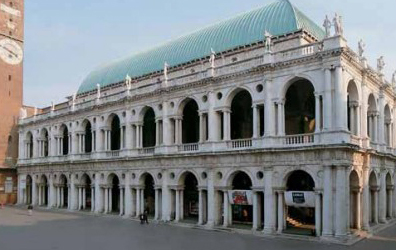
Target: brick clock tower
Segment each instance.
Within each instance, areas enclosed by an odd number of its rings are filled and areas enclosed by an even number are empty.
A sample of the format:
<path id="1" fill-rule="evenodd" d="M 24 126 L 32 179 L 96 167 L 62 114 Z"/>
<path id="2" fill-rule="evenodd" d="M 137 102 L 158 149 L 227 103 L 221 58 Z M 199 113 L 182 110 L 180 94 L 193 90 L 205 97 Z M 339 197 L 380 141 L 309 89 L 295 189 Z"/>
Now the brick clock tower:
<path id="1" fill-rule="evenodd" d="M 19 114 L 23 100 L 23 64 L 24 16 L 24 0 L 0 0 L 0 203 L 16 203 L 16 189 L 17 177 L 15 165 L 18 155 L 18 137 L 17 126 Z"/>

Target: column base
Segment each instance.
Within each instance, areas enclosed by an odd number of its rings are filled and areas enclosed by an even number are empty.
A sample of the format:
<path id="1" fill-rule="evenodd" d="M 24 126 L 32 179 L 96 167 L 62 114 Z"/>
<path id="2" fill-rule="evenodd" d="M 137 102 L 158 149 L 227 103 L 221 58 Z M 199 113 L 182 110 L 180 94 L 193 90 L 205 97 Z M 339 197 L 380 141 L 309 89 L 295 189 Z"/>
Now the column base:
<path id="1" fill-rule="evenodd" d="M 263 231 L 262 232 L 267 235 L 271 235 L 274 234 L 275 231 L 274 228 L 270 227 L 264 227 Z"/>

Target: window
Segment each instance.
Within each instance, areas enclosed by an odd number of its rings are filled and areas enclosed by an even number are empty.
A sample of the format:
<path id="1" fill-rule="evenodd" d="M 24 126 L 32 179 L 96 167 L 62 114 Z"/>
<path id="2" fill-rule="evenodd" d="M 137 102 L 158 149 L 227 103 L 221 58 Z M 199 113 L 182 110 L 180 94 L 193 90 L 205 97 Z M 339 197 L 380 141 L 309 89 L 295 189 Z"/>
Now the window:
<path id="1" fill-rule="evenodd" d="M 12 79 L 12 75 L 9 75 L 8 78 L 9 81 L 13 80 Z"/>
<path id="2" fill-rule="evenodd" d="M 13 186 L 12 177 L 7 177 L 6 181 L 5 182 L 5 192 L 6 194 L 11 193 L 12 193 L 13 189 Z"/>

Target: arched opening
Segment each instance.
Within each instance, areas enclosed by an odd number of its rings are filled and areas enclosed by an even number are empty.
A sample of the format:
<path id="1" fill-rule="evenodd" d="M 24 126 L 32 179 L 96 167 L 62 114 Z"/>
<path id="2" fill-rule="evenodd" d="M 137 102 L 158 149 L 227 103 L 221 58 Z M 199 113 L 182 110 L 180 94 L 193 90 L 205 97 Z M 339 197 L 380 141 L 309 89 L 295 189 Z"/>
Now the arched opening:
<path id="1" fill-rule="evenodd" d="M 60 202 L 59 207 L 61 208 L 68 207 L 68 184 L 67 179 L 65 175 L 61 175 L 60 178 L 60 187 L 59 185 L 60 190 L 58 195 L 60 195 L 59 200 Z"/>
<path id="2" fill-rule="evenodd" d="M 48 206 L 48 191 L 49 189 L 47 177 L 44 175 L 42 175 L 41 180 L 41 182 L 39 186 L 39 205 L 42 206 Z"/>
<path id="3" fill-rule="evenodd" d="M 114 115 L 111 122 L 111 151 L 120 150 L 121 144 L 121 135 L 120 120 L 118 116 L 116 115 Z"/>
<path id="4" fill-rule="evenodd" d="M 315 119 L 315 98 L 314 93 L 315 89 L 311 82 L 305 79 L 301 79 L 294 82 L 288 89 L 286 93 L 285 114 L 285 131 L 286 135 L 307 134 L 314 133 L 316 120 Z"/>
<path id="5" fill-rule="evenodd" d="M 67 126 L 63 125 L 62 125 L 61 129 L 62 141 L 62 154 L 64 155 L 68 155 L 69 151 L 69 132 Z"/>
<path id="6" fill-rule="evenodd" d="M 370 208 L 369 219 L 370 223 L 375 224 L 379 223 L 378 222 L 379 217 L 378 216 L 378 196 L 379 188 L 376 175 L 374 171 L 372 172 L 371 173 L 369 178 L 370 196 Z"/>
<path id="7" fill-rule="evenodd" d="M 367 121 L 367 129 L 368 135 L 370 138 L 372 143 L 377 141 L 377 129 L 378 113 L 377 106 L 375 98 L 373 94 L 370 94 L 369 97 L 368 102 Z"/>
<path id="8" fill-rule="evenodd" d="M 386 217 L 389 218 L 394 217 L 392 216 L 393 210 L 393 190 L 392 179 L 390 173 L 387 173 L 386 178 Z"/>
<path id="9" fill-rule="evenodd" d="M 356 171 L 352 171 L 349 178 L 350 188 L 350 224 L 352 229 L 355 229 L 360 230 L 361 226 L 361 188 L 360 184 L 359 177 Z"/>
<path id="10" fill-rule="evenodd" d="M 82 209 L 87 209 L 91 210 L 92 206 L 92 191 L 91 187 L 92 183 L 91 178 L 86 174 L 85 173 L 82 177 L 83 193 L 82 191 L 83 195 L 82 200 L 83 200 Z"/>
<path id="11" fill-rule="evenodd" d="M 85 138 L 84 145 L 85 153 L 91 153 L 92 151 L 92 127 L 90 121 L 86 120 L 85 127 Z"/>
<path id="12" fill-rule="evenodd" d="M 184 144 L 195 143 L 199 142 L 199 112 L 198 114 L 199 109 L 198 105 L 195 100 L 191 99 L 185 104 L 183 111 L 182 130 L 182 143 Z"/>
<path id="13" fill-rule="evenodd" d="M 182 203 L 183 208 L 182 215 L 183 213 L 182 219 L 189 221 L 196 222 L 198 221 L 199 211 L 199 200 L 198 185 L 198 181 L 194 174 L 190 173 L 192 172 L 187 172 L 184 176 L 184 181 L 183 186 L 184 184 L 183 197 L 183 205 Z"/>
<path id="14" fill-rule="evenodd" d="M 249 92 L 245 90 L 242 90 L 236 94 L 232 100 L 231 105 L 231 140 L 241 139 L 252 138 L 253 134 L 253 117 L 252 100 L 251 96 Z"/>
<path id="15" fill-rule="evenodd" d="M 148 108 L 145 113 L 143 120 L 143 147 L 154 147 L 156 143 L 156 131 L 155 114 L 154 110 L 152 108 Z"/>
<path id="16" fill-rule="evenodd" d="M 29 175 L 27 175 L 26 178 L 26 197 L 25 204 L 29 205 L 32 204 L 32 177 Z"/>
<path id="17" fill-rule="evenodd" d="M 392 137 L 393 131 L 392 120 L 391 111 L 388 104 L 387 104 L 384 109 L 384 130 L 384 134 L 385 142 L 388 147 L 391 147 L 392 145 Z"/>
<path id="18" fill-rule="evenodd" d="M 315 185 L 313 178 L 306 172 L 301 170 L 296 170 L 291 173 L 287 179 L 286 188 L 286 219 L 286 231 L 290 233 L 302 234 L 309 235 L 315 235 L 315 196 L 313 192 Z M 278 201 L 280 196 L 282 194 L 278 194 Z"/>
<path id="19" fill-rule="evenodd" d="M 144 211 L 148 211 L 147 212 L 150 217 L 153 217 L 155 214 L 155 189 L 154 185 L 155 185 L 154 179 L 151 174 L 148 174 L 148 173 L 142 176 L 144 183 L 144 193 L 143 191 L 144 199 L 143 206 L 144 204 Z"/>
<path id="20" fill-rule="evenodd" d="M 252 186 L 252 181 L 250 177 L 245 172 L 239 171 L 234 174 L 232 181 L 232 192 L 230 201 L 231 205 L 231 216 L 228 218 L 231 218 L 230 224 L 234 224 L 251 227 L 253 218 L 253 213 L 252 194 L 251 190 Z"/>
<path id="21" fill-rule="evenodd" d="M 26 158 L 30 158 L 29 159 L 33 158 L 33 153 L 34 143 L 33 136 L 31 132 L 28 132 L 26 136 Z"/>
<path id="22" fill-rule="evenodd" d="M 109 212 L 117 212 L 118 214 L 120 207 L 120 189 L 119 187 L 120 183 L 119 178 L 115 175 L 114 174 L 111 183 L 111 197 L 110 202 L 111 211 Z"/>
<path id="23" fill-rule="evenodd" d="M 349 131 L 354 135 L 358 135 L 359 134 L 359 130 L 358 126 L 360 125 L 359 116 L 359 111 L 360 113 L 359 106 L 359 97 L 357 87 L 354 81 L 350 81 L 348 85 L 347 92 L 347 107 L 348 127 Z"/>

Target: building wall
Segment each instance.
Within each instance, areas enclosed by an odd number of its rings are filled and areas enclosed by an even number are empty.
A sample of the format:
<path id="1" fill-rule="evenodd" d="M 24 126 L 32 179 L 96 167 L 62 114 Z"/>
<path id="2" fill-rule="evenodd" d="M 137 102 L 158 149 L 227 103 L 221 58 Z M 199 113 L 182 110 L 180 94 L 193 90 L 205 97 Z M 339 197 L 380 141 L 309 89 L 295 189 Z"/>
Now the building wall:
<path id="1" fill-rule="evenodd" d="M 0 42 L 4 48 L 0 48 L 0 53 L 5 57 L 9 56 L 14 57 L 15 53 L 10 55 L 9 49 L 13 53 L 17 52 L 18 58 L 14 58 L 10 61 L 4 60 L 4 58 L 0 57 L 0 123 L 0 166 L 3 170 L 0 173 L 0 180 L 10 175 L 16 180 L 15 170 L 15 166 L 18 155 L 18 129 L 17 129 L 19 113 L 22 106 L 23 94 L 23 51 L 24 29 L 24 0 L 2 0 L 0 3 Z M 11 198 L 0 190 L 0 198 L 12 203 L 16 201 L 15 197 Z M 3 183 L 0 183 L 0 189 L 4 186 Z M 9 168 L 9 172 L 4 170 Z"/>

